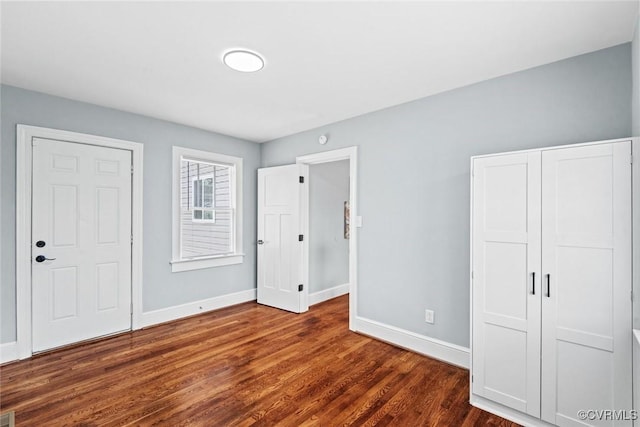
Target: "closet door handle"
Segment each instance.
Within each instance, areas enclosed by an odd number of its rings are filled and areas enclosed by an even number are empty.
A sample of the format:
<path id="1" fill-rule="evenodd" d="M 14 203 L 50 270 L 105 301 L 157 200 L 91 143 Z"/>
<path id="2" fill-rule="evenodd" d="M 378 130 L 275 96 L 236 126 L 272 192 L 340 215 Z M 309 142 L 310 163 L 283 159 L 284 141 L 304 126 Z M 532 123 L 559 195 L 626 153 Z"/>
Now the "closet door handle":
<path id="1" fill-rule="evenodd" d="M 532 295 L 535 295 L 535 272 L 532 272 Z"/>
<path id="2" fill-rule="evenodd" d="M 547 289 L 546 296 L 549 297 L 550 297 L 550 274 L 546 274 Z"/>

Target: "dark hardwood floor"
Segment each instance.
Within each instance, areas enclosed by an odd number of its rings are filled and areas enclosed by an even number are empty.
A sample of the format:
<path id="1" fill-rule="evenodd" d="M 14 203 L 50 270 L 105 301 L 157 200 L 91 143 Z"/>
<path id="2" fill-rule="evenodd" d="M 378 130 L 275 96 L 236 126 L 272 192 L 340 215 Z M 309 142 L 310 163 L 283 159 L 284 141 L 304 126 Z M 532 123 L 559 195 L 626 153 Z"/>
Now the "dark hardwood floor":
<path id="1" fill-rule="evenodd" d="M 348 298 L 344 296 L 314 306 L 306 314 L 292 314 L 251 302 L 91 343 L 57 351 L 0 367 L 0 412 L 16 411 L 16 426 L 126 426 L 130 425 L 191 426 L 326 426 L 349 425 L 441 426 L 514 425 L 509 422 L 468 405 L 468 371 L 348 331 Z"/>

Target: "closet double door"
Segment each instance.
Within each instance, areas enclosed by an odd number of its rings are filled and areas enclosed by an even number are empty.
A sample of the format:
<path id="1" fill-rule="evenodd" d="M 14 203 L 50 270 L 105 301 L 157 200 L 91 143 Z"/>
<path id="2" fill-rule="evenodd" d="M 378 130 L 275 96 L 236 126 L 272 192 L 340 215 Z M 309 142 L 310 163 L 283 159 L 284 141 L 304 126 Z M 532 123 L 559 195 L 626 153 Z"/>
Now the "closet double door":
<path id="1" fill-rule="evenodd" d="M 472 393 L 553 424 L 562 425 L 631 425 L 631 420 L 585 420 L 583 410 L 632 410 L 631 253 L 631 141 L 622 141 L 473 158 L 472 248 Z"/>

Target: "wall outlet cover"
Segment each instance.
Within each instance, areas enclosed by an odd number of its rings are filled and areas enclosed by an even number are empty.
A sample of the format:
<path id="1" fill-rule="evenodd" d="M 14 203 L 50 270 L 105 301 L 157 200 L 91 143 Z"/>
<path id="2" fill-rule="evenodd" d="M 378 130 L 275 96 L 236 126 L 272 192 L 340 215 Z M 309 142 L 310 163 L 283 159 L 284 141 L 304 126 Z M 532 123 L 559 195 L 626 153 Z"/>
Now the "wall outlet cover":
<path id="1" fill-rule="evenodd" d="M 425 322 L 432 324 L 434 323 L 434 311 L 432 310 L 426 309 L 425 312 Z"/>

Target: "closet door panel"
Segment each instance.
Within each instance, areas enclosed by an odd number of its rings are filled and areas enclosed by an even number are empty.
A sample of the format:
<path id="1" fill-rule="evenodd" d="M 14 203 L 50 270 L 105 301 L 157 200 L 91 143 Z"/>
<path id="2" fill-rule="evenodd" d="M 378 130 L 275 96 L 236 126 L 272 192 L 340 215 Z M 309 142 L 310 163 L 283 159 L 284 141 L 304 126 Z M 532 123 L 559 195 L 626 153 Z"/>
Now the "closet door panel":
<path id="1" fill-rule="evenodd" d="M 631 232 L 630 143 L 622 142 L 542 151 L 542 271 L 544 275 L 542 305 L 542 419 L 560 425 L 575 425 L 586 422 L 578 418 L 578 411 L 589 409 L 631 409 L 631 348 L 630 332 L 631 312 Z M 594 421 L 594 425 L 626 425 L 624 421 L 619 423 Z"/>
<path id="2" fill-rule="evenodd" d="M 478 158 L 474 160 L 473 241 L 473 386 L 474 393 L 534 416 L 540 416 L 539 380 L 540 370 L 540 233 L 540 153 L 527 153 Z"/>

